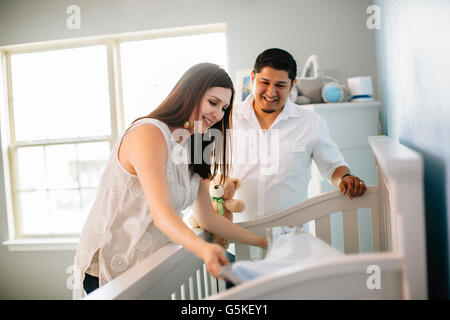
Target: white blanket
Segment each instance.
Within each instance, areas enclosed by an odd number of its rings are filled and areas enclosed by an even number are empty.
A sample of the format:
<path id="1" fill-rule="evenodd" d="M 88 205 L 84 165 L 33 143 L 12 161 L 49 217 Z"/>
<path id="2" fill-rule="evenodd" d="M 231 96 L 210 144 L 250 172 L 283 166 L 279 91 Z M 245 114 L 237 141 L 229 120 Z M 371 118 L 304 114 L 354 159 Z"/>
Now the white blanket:
<path id="1" fill-rule="evenodd" d="M 239 261 L 228 265 L 224 268 L 222 273 L 227 279 L 236 284 L 251 280 L 260 276 L 288 268 L 296 267 L 318 261 L 322 259 L 337 256 L 343 256 L 344 254 L 313 235 L 298 228 L 280 227 L 272 228 L 271 236 L 269 234 L 269 244 L 272 236 L 273 242 L 269 245 L 268 252 L 263 260 L 255 261 L 247 261 L 249 260 Z"/>

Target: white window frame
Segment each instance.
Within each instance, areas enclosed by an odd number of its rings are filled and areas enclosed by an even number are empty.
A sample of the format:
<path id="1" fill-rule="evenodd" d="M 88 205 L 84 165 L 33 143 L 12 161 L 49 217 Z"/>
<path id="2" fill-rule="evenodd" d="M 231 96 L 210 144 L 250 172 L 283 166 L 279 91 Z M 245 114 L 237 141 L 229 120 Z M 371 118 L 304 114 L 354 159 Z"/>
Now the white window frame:
<path id="1" fill-rule="evenodd" d="M 108 141 L 111 149 L 119 138 L 119 134 L 125 130 L 121 67 L 120 62 L 120 45 L 125 42 L 210 33 L 222 32 L 226 33 L 226 24 L 214 24 L 209 25 L 177 28 L 120 34 L 115 35 L 53 41 L 0 47 L 0 73 L 1 77 L 0 98 L 1 141 L 3 162 L 3 170 L 7 216 L 9 240 L 2 242 L 12 251 L 74 250 L 79 240 L 79 234 L 46 235 L 38 236 L 25 236 L 19 233 L 21 222 L 16 208 L 17 204 L 15 196 L 15 185 L 16 177 L 14 173 L 18 165 L 13 160 L 18 158 L 14 155 L 18 147 L 61 144 L 81 142 L 91 142 Z M 110 106 L 111 135 L 82 138 L 40 140 L 16 142 L 14 135 L 14 128 L 11 74 L 10 56 L 14 54 L 25 53 L 84 47 L 96 45 L 105 45 L 107 49 L 107 58 Z"/>

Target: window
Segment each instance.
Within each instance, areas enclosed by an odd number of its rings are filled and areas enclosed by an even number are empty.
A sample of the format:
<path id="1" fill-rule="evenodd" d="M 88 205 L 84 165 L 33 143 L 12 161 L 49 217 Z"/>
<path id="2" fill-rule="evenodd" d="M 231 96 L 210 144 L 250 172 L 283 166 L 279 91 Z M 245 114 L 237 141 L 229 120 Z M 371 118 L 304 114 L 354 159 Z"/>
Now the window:
<path id="1" fill-rule="evenodd" d="M 122 43 L 120 48 L 124 103 L 125 107 L 125 125 L 129 124 L 138 117 L 149 113 L 160 104 L 183 74 L 192 66 L 201 62 L 210 62 L 218 64 L 227 70 L 226 45 L 225 32 L 155 39 Z"/>
<path id="2" fill-rule="evenodd" d="M 11 143 L 15 186 L 14 190 L 17 230 L 23 236 L 47 234 L 78 234 L 94 200 L 96 188 L 109 152 L 109 142 L 111 130 L 108 84 L 107 51 L 105 45 L 10 55 L 11 75 L 11 92 L 13 99 L 11 114 L 12 122 Z"/>
<path id="3" fill-rule="evenodd" d="M 216 29 L 202 32 L 197 31 L 190 35 L 168 34 L 157 37 L 122 38 L 118 37 L 98 40 L 59 49 L 53 47 L 33 48 L 33 52 L 5 50 L 7 70 L 8 116 L 7 128 L 2 128 L 2 134 L 7 130 L 9 154 L 3 156 L 5 162 L 9 160 L 9 176 L 11 205 L 13 209 L 15 238 L 57 235 L 76 235 L 80 233 L 95 198 L 99 182 L 112 148 L 117 141 L 119 135 L 135 118 L 148 114 L 161 102 L 184 72 L 193 65 L 200 62 L 214 62 L 227 69 L 226 45 L 225 32 Z"/>

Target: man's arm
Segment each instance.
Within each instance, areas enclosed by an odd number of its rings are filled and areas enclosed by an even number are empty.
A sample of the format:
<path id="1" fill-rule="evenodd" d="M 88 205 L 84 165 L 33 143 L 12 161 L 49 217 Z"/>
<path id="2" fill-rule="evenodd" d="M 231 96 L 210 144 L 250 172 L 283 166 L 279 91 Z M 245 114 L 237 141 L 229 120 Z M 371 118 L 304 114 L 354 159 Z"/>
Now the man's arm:
<path id="1" fill-rule="evenodd" d="M 366 192 L 366 186 L 364 182 L 356 176 L 350 174 L 349 168 L 345 166 L 339 166 L 332 175 L 331 180 L 332 184 L 336 187 L 340 189 L 343 195 L 348 195 L 350 199 L 361 196 Z M 345 174 L 346 176 L 342 178 Z"/>

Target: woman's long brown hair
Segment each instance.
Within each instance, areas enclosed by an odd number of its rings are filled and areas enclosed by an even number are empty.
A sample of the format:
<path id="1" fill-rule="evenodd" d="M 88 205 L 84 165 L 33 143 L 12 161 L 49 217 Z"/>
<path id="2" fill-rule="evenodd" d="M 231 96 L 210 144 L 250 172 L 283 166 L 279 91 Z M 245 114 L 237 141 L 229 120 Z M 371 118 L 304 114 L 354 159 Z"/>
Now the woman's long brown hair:
<path id="1" fill-rule="evenodd" d="M 133 123 L 144 118 L 155 118 L 165 123 L 170 127 L 181 128 L 194 111 L 196 120 L 199 114 L 199 107 L 201 100 L 208 88 L 219 87 L 231 89 L 232 93 L 229 105 L 224 114 L 222 120 L 213 125 L 204 135 L 200 134 L 191 136 L 191 160 L 188 168 L 195 173 L 199 174 L 203 179 L 213 179 L 220 171 L 222 183 L 229 173 L 229 162 L 230 156 L 227 157 L 227 131 L 230 127 L 232 105 L 235 93 L 232 81 L 226 71 L 216 64 L 208 63 L 200 63 L 190 68 L 180 79 L 169 94 L 155 110 L 146 116 L 136 119 Z M 211 162 L 207 163 L 203 157 L 203 153 L 205 149 L 211 143 L 211 129 L 213 128 L 221 131 L 221 141 L 215 141 L 214 136 L 212 139 L 214 142 L 211 153 Z M 201 163 L 197 163 L 193 161 L 196 150 L 201 150 Z M 196 148 L 196 142 L 201 142 L 201 148 Z"/>

